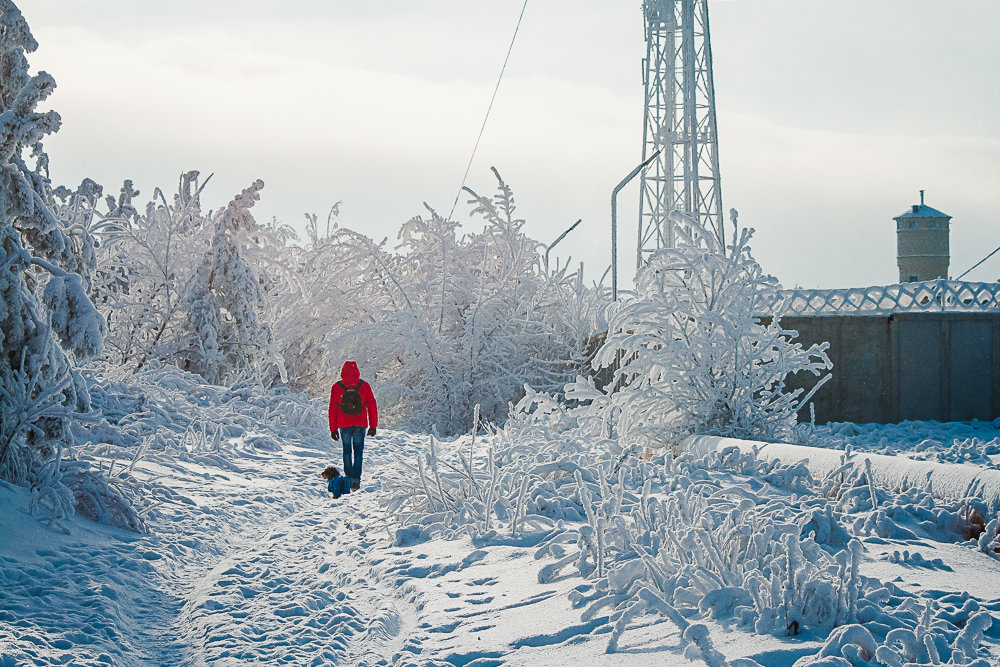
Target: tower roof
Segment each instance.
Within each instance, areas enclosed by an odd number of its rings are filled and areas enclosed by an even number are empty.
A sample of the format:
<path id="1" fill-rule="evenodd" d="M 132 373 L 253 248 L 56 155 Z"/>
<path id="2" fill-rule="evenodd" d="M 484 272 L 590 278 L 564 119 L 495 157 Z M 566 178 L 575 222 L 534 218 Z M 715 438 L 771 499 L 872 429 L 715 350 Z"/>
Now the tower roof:
<path id="1" fill-rule="evenodd" d="M 938 210 L 924 204 L 914 204 L 907 210 L 892 219 L 897 220 L 915 218 L 943 218 L 950 219 L 952 217 Z"/>

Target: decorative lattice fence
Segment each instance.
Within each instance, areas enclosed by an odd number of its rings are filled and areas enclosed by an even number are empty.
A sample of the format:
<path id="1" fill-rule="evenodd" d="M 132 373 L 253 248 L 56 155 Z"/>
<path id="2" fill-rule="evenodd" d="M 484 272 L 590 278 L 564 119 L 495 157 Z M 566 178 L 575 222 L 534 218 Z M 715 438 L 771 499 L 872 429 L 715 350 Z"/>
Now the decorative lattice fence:
<path id="1" fill-rule="evenodd" d="M 772 307 L 772 313 L 779 312 L 785 316 L 808 315 L 885 315 L 908 312 L 1000 312 L 1000 283 L 977 283 L 940 280 L 871 287 L 823 290 L 819 289 L 790 289 L 777 292 Z"/>

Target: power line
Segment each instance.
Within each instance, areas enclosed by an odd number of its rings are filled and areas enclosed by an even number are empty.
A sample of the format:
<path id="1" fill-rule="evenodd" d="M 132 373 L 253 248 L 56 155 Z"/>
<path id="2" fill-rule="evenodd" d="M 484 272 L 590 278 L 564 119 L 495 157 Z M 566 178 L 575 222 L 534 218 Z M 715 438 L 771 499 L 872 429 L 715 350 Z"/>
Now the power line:
<path id="1" fill-rule="evenodd" d="M 1000 251 L 1000 247 L 998 247 L 985 257 L 969 269 L 959 276 L 956 280 L 961 280 L 963 277 L 982 264 L 995 254 Z"/>
<path id="2" fill-rule="evenodd" d="M 526 7 L 528 0 L 524 0 L 522 8 L 495 87 L 485 116 L 462 180 L 448 218 L 450 220 L 454 212 L 463 189 L 477 150 L 481 140 L 501 82 L 507 66 L 509 59 Z"/>

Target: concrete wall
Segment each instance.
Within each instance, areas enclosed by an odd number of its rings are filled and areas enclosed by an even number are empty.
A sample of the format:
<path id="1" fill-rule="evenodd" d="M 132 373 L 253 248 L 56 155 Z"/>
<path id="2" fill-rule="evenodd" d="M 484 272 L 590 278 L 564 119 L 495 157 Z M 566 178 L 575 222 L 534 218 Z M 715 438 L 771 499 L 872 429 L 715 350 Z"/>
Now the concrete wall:
<path id="1" fill-rule="evenodd" d="M 804 346 L 825 341 L 830 343 L 829 354 L 834 366 L 832 379 L 818 391 L 813 400 L 818 423 L 837 421 L 893 423 L 905 420 L 965 421 L 974 419 L 991 420 L 1000 417 L 1000 314 L 980 314 L 908 313 L 889 316 L 843 316 L 787 317 L 782 319 L 782 327 L 799 331 L 798 342 Z M 800 374 L 789 378 L 789 387 L 812 387 L 815 377 Z M 799 416 L 801 421 L 809 421 L 807 408 Z"/>

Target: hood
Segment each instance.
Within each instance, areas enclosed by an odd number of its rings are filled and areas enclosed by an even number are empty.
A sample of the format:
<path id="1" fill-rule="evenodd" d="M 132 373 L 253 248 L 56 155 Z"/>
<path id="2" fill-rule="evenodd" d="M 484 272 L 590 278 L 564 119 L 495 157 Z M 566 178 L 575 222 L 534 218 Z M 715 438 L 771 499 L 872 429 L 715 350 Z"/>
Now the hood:
<path id="1" fill-rule="evenodd" d="M 341 379 L 347 387 L 352 387 L 357 385 L 360 378 L 360 373 L 356 361 L 348 361 L 344 363 L 341 372 Z"/>

